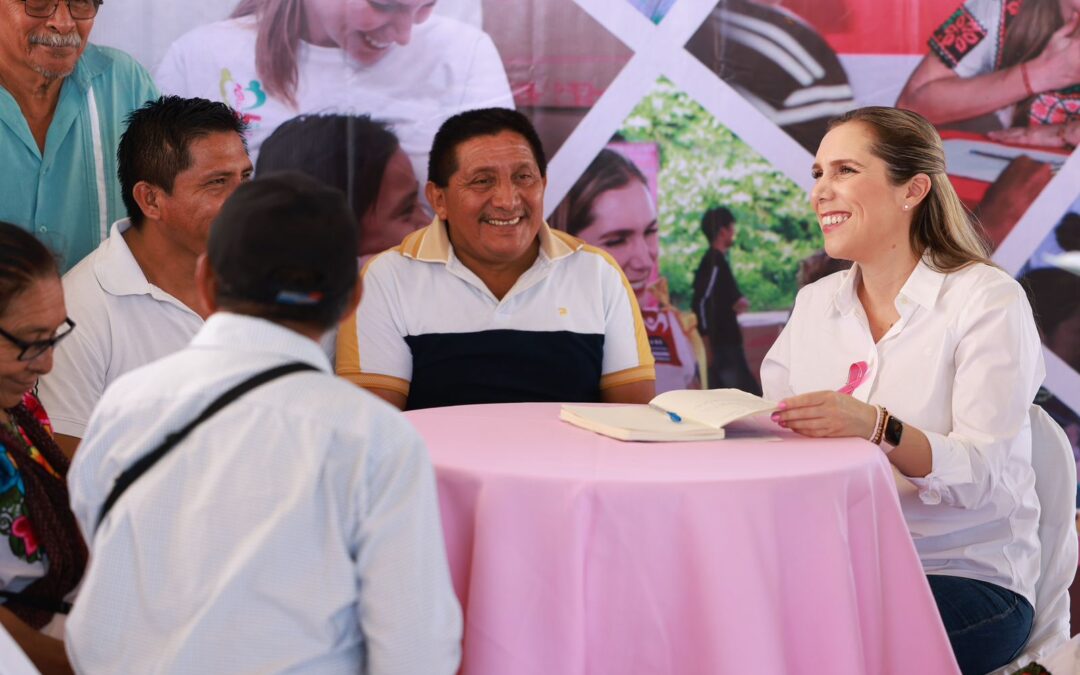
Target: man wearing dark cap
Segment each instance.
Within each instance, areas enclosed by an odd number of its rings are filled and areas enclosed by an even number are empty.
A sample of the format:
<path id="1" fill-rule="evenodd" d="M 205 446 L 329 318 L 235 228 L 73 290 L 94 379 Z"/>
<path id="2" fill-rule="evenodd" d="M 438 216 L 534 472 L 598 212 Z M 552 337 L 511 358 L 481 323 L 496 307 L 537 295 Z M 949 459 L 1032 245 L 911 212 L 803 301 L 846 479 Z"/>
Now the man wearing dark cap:
<path id="1" fill-rule="evenodd" d="M 211 315 L 188 348 L 122 376 L 104 393 L 68 476 L 73 507 L 94 559 L 67 625 L 67 649 L 78 672 L 351 672 L 377 674 L 454 674 L 460 661 L 461 615 L 449 578 L 431 467 L 420 438 L 392 407 L 334 376 L 317 340 L 358 304 L 361 290 L 357 275 L 355 218 L 341 193 L 296 173 L 283 173 L 243 184 L 226 202 L 211 227 L 207 253 L 198 264 L 197 288 Z"/>

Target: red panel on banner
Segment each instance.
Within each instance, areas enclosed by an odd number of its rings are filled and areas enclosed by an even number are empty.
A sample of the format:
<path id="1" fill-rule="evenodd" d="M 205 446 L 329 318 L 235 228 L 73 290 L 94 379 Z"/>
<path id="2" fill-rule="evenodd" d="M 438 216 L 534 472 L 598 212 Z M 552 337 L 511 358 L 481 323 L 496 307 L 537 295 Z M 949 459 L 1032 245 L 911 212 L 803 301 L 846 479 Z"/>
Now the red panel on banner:
<path id="1" fill-rule="evenodd" d="M 961 4 L 960 0 L 906 0 L 902 2 L 854 2 L 850 0 L 784 0 L 783 6 L 799 15 L 816 28 L 839 54 L 925 54 L 927 50 L 926 41 L 933 31 Z"/>

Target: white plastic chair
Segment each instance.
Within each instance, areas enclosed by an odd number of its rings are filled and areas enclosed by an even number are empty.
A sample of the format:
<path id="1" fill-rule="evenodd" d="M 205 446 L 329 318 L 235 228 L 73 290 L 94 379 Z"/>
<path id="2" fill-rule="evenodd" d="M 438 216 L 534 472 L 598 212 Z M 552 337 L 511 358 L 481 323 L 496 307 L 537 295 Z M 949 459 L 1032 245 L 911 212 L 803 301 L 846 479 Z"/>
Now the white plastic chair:
<path id="1" fill-rule="evenodd" d="M 1070 639 L 1070 600 L 1068 590 L 1077 571 L 1078 545 L 1075 520 L 1077 487 L 1076 466 L 1070 442 L 1062 429 L 1040 406 L 1033 405 L 1029 412 L 1032 434 L 1032 463 L 1036 479 L 1035 489 L 1041 505 L 1038 532 L 1042 552 L 1039 579 L 1036 585 L 1034 624 L 1028 642 L 1020 656 L 1010 664 L 994 671 L 992 675 L 1011 673 L 1033 661 L 1043 659 Z"/>

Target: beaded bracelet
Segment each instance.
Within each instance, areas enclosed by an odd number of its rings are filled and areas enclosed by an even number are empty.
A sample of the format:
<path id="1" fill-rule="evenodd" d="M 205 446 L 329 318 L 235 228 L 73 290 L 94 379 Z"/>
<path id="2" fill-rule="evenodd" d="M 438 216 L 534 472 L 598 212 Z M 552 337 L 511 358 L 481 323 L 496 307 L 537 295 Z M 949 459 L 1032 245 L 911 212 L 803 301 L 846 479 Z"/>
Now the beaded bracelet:
<path id="1" fill-rule="evenodd" d="M 875 445 L 879 445 L 884 432 L 884 424 L 886 412 L 882 406 L 875 406 L 876 410 L 876 419 L 873 432 L 868 440 Z"/>
<path id="2" fill-rule="evenodd" d="M 880 446 L 882 438 L 885 438 L 885 429 L 889 422 L 889 408 L 881 405 L 881 416 L 874 431 L 874 437 L 870 439 L 870 443 Z"/>

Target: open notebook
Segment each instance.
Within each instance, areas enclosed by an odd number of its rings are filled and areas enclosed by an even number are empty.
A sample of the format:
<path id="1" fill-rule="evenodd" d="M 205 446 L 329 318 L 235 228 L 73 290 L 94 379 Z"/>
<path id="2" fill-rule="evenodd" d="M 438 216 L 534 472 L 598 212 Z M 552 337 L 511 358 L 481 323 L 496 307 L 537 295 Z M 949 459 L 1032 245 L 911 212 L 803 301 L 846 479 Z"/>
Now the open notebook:
<path id="1" fill-rule="evenodd" d="M 724 427 L 738 420 L 776 410 L 775 403 L 736 389 L 717 389 L 713 390 L 683 390 L 667 392 L 656 397 L 648 404 L 605 406 L 562 405 L 560 419 L 576 426 L 620 440 L 629 441 L 695 441 L 724 439 L 726 435 Z"/>

